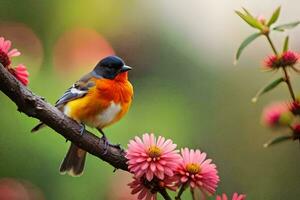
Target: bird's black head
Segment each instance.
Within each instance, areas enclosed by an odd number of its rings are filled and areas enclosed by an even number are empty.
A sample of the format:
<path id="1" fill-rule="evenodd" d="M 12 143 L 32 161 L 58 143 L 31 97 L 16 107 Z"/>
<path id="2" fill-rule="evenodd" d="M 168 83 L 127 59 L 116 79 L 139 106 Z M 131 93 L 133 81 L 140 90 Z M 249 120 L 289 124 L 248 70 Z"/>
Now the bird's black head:
<path id="1" fill-rule="evenodd" d="M 108 56 L 100 61 L 96 66 L 93 71 L 93 76 L 101 78 L 99 77 L 101 77 L 109 79 L 114 79 L 118 74 L 131 70 L 131 67 L 125 65 L 124 61 L 120 58 L 116 56 Z"/>

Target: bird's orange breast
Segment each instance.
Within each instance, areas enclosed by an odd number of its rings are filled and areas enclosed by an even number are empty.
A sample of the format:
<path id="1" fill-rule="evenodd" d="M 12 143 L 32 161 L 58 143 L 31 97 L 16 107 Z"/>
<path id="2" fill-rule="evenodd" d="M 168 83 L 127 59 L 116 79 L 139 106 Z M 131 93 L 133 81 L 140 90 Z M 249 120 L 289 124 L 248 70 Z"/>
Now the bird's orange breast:
<path id="1" fill-rule="evenodd" d="M 120 120 L 127 112 L 130 106 L 133 95 L 133 88 L 131 84 L 127 79 L 127 73 L 126 77 L 118 77 L 113 80 L 107 79 L 92 79 L 96 84 L 84 97 L 68 102 L 65 107 L 65 114 L 74 119 L 80 122 L 82 122 L 92 127 L 103 128 Z M 122 76 L 126 75 L 121 74 Z"/>

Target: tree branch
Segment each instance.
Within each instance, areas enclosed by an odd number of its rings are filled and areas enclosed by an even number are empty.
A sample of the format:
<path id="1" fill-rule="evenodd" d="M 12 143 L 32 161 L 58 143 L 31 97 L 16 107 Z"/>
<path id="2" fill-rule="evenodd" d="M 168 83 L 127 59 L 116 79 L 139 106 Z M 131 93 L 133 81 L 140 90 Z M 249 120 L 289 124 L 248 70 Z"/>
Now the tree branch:
<path id="1" fill-rule="evenodd" d="M 14 102 L 18 106 L 18 111 L 22 112 L 31 117 L 38 119 L 54 130 L 68 140 L 72 142 L 82 149 L 97 157 L 113 166 L 114 168 L 123 170 L 128 171 L 127 159 L 125 157 L 125 153 L 123 149 L 119 149 L 115 147 L 109 146 L 105 154 L 105 147 L 104 140 L 94 135 L 85 129 L 83 134 L 80 134 L 81 126 L 75 121 L 65 115 L 55 107 L 43 100 L 43 98 L 36 95 L 31 92 L 28 88 L 24 86 L 12 75 L 5 69 L 0 62 L 0 90 Z M 165 189 L 158 192 L 167 200 L 171 199 L 170 198 Z"/>
<path id="2" fill-rule="evenodd" d="M 19 111 L 24 113 L 29 116 L 36 118 L 43 122 L 54 130 L 61 135 L 75 144 L 79 147 L 93 155 L 105 161 L 114 167 L 123 170 L 128 171 L 127 160 L 124 155 L 125 155 L 124 151 L 114 147 L 109 146 L 105 155 L 105 148 L 104 141 L 100 138 L 85 130 L 83 135 L 80 134 L 80 130 L 81 126 L 76 122 L 65 115 L 55 107 L 44 101 L 42 97 L 37 96 L 24 86 L 12 75 L 5 69 L 0 62 L 0 90 L 12 100 L 17 106 Z"/>

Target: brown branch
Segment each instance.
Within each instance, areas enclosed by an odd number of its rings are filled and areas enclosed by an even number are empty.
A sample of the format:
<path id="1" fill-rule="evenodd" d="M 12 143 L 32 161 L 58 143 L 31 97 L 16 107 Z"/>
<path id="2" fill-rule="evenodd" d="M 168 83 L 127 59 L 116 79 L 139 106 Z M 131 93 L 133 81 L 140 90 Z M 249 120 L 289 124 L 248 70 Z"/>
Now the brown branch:
<path id="1" fill-rule="evenodd" d="M 127 159 L 125 157 L 125 153 L 123 149 L 119 149 L 115 147 L 109 146 L 105 154 L 105 149 L 104 140 L 94 135 L 85 129 L 83 134 L 80 134 L 81 126 L 75 121 L 65 115 L 55 107 L 43 100 L 43 98 L 36 95 L 31 92 L 28 88 L 24 86 L 12 75 L 5 69 L 0 62 L 0 90 L 12 100 L 18 107 L 18 111 L 22 112 L 31 117 L 36 118 L 43 122 L 65 138 L 69 140 L 84 150 L 106 162 L 113 166 L 116 169 L 120 169 L 128 171 Z M 167 200 L 171 200 L 164 188 L 158 192 Z"/>
<path id="2" fill-rule="evenodd" d="M 128 172 L 127 159 L 123 156 L 125 155 L 124 151 L 114 147 L 109 146 L 106 154 L 104 154 L 105 150 L 104 141 L 91 133 L 85 130 L 83 134 L 84 135 L 80 135 L 80 130 L 81 126 L 76 122 L 69 118 L 56 108 L 43 100 L 44 99 L 32 93 L 29 89 L 24 86 L 2 66 L 0 62 L 0 90 L 12 100 L 17 106 L 19 111 L 24 113 L 29 116 L 39 119 L 53 129 L 58 133 L 78 146 L 93 155 L 107 162 L 115 168 L 124 170 Z"/>

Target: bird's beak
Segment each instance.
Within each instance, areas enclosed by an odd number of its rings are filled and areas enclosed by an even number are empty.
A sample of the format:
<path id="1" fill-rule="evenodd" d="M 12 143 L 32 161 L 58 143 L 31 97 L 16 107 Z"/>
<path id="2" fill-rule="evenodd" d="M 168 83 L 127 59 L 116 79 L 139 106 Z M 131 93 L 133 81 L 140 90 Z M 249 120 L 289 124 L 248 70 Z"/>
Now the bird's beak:
<path id="1" fill-rule="evenodd" d="M 121 69 L 121 72 L 125 72 L 131 70 L 132 68 L 130 66 L 124 65 L 123 66 Z"/>

